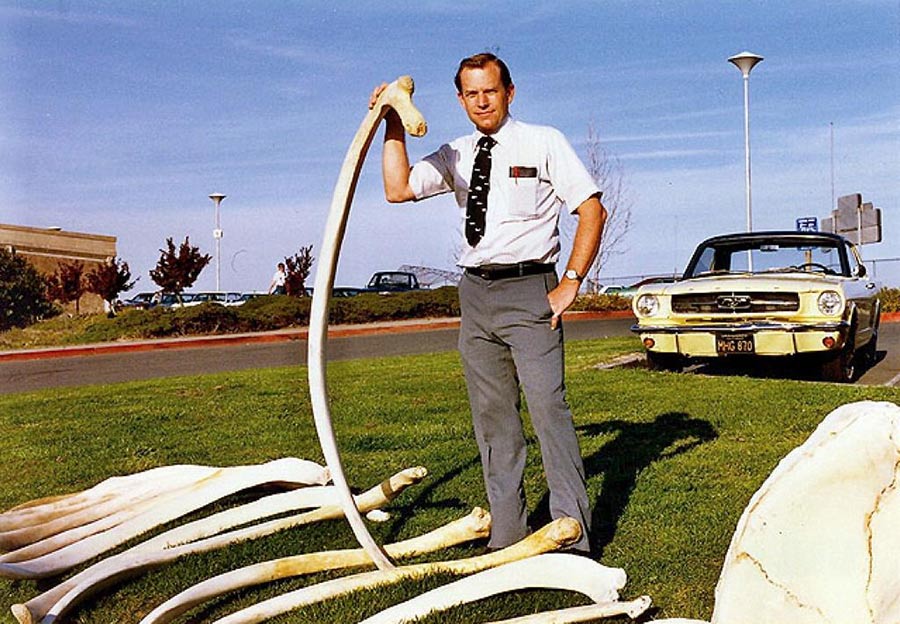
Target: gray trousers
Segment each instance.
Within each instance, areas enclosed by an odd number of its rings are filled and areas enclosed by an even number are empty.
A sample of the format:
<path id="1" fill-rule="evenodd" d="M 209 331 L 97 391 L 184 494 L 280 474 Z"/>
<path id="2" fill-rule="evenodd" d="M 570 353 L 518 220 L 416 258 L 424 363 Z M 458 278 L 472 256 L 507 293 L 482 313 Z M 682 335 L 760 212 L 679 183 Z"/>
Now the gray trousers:
<path id="1" fill-rule="evenodd" d="M 489 281 L 466 273 L 460 281 L 459 292 L 462 315 L 459 343 L 467 384 L 475 434 L 481 457 L 485 483 L 492 516 L 492 526 L 489 547 L 502 548 L 528 535 L 526 503 L 523 482 L 526 459 L 526 445 L 520 413 L 520 384 L 539 441 L 542 460 L 549 488 L 551 518 L 569 516 L 581 522 L 584 536 L 573 548 L 589 551 L 590 511 L 582 459 L 571 412 L 565 399 L 563 338 L 561 324 L 555 331 L 550 329 L 551 310 L 546 294 L 558 284 L 555 272 Z"/>

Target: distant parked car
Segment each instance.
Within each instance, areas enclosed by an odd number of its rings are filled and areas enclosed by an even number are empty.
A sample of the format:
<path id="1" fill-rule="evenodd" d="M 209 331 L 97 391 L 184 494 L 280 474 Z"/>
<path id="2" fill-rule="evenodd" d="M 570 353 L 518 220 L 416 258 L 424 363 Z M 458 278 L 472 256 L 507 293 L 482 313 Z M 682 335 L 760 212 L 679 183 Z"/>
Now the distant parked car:
<path id="1" fill-rule="evenodd" d="M 267 293 L 250 292 L 252 293 L 241 293 L 237 299 L 226 303 L 225 305 L 230 307 L 235 306 L 240 306 L 252 299 L 267 296 Z"/>
<path id="2" fill-rule="evenodd" d="M 191 301 L 185 303 L 185 307 L 197 306 L 203 303 L 212 303 L 222 305 L 228 305 L 238 301 L 241 297 L 241 293 L 237 292 L 205 291 L 193 293 Z"/>
<path id="3" fill-rule="evenodd" d="M 415 274 L 409 272 L 399 271 L 381 271 L 374 274 L 368 284 L 366 290 L 370 292 L 386 293 L 399 292 L 414 290 L 419 290 L 420 286 L 417 278 Z"/>
<path id="4" fill-rule="evenodd" d="M 156 305 L 156 301 L 154 300 L 156 293 L 150 292 L 141 292 L 126 300 L 119 302 L 118 307 L 123 309 L 127 308 L 136 309 L 148 309 L 153 307 Z"/>
<path id="5" fill-rule="evenodd" d="M 332 298 L 352 297 L 360 294 L 366 291 L 364 289 L 353 287 L 334 287 L 332 291 Z"/>
<path id="6" fill-rule="evenodd" d="M 870 278 L 855 246 L 837 234 L 799 232 L 757 232 L 716 236 L 699 244 L 680 282 L 641 286 L 631 303 L 638 322 L 631 330 L 639 334 L 647 351 L 648 362 L 655 368 L 679 370 L 688 362 L 736 357 L 763 358 L 774 356 L 798 356 L 798 363 L 816 366 L 823 380 L 853 382 L 858 364 L 875 362 L 881 305 L 878 297 L 882 286 Z"/>
<path id="7" fill-rule="evenodd" d="M 598 292 L 599 294 L 608 295 L 617 295 L 626 288 L 625 286 L 620 284 L 614 285 L 608 285 L 602 286 Z"/>
<path id="8" fill-rule="evenodd" d="M 159 296 L 157 305 L 168 308 L 172 308 L 187 307 L 194 299 L 194 293 L 181 293 L 180 297 L 172 293 L 164 293 Z"/>

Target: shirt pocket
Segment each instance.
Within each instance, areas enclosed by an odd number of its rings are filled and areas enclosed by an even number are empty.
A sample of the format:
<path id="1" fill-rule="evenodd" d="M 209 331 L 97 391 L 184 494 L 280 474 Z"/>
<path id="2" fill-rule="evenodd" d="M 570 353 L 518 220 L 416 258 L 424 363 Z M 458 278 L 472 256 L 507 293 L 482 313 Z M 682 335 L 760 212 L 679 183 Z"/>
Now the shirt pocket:
<path id="1" fill-rule="evenodd" d="M 539 198 L 540 180 L 537 175 L 529 176 L 520 175 L 516 178 L 511 170 L 509 182 L 510 188 L 510 215 L 518 219 L 527 219 L 536 218 L 539 214 Z M 530 168 L 533 172 L 537 168 Z M 524 166 L 517 169 L 526 169 Z"/>

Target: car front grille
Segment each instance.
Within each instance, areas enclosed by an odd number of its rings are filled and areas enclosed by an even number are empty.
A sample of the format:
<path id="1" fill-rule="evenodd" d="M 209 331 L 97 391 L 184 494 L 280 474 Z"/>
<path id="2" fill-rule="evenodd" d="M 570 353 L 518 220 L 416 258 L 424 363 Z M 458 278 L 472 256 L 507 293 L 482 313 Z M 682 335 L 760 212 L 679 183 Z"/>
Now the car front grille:
<path id="1" fill-rule="evenodd" d="M 798 293 L 782 292 L 713 292 L 696 294 L 672 295 L 672 311 L 679 314 L 722 314 L 783 313 L 795 312 L 799 310 L 799 297 Z"/>

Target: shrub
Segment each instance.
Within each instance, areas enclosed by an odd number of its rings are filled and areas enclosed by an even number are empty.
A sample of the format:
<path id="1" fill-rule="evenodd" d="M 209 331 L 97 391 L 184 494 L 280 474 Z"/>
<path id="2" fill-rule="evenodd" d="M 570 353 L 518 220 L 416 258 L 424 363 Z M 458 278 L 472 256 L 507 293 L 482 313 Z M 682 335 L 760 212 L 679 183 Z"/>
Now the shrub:
<path id="1" fill-rule="evenodd" d="M 459 316 L 460 312 L 457 287 L 446 286 L 433 290 L 419 290 L 382 295 L 374 293 L 361 294 L 355 297 L 336 299 L 331 301 L 330 322 L 336 324 L 352 324 L 413 318 L 446 317 Z"/>
<path id="2" fill-rule="evenodd" d="M 900 288 L 889 288 L 882 291 L 880 297 L 882 304 L 882 312 L 900 312 Z"/>
<path id="3" fill-rule="evenodd" d="M 577 298 L 571 309 L 575 311 L 590 311 L 599 312 L 629 310 L 631 309 L 631 300 L 617 295 L 601 295 L 582 295 Z"/>
<path id="4" fill-rule="evenodd" d="M 311 304 L 311 299 L 307 297 L 295 297 L 284 295 L 273 295 L 251 299 L 237 309 L 238 320 L 242 331 L 263 331 L 308 324 Z"/>
<path id="5" fill-rule="evenodd" d="M 45 317 L 55 316 L 59 312 L 48 299 L 44 279 L 38 271 L 28 262 L 14 253 L 0 248 L 0 332 L 15 327 L 25 327 Z"/>

